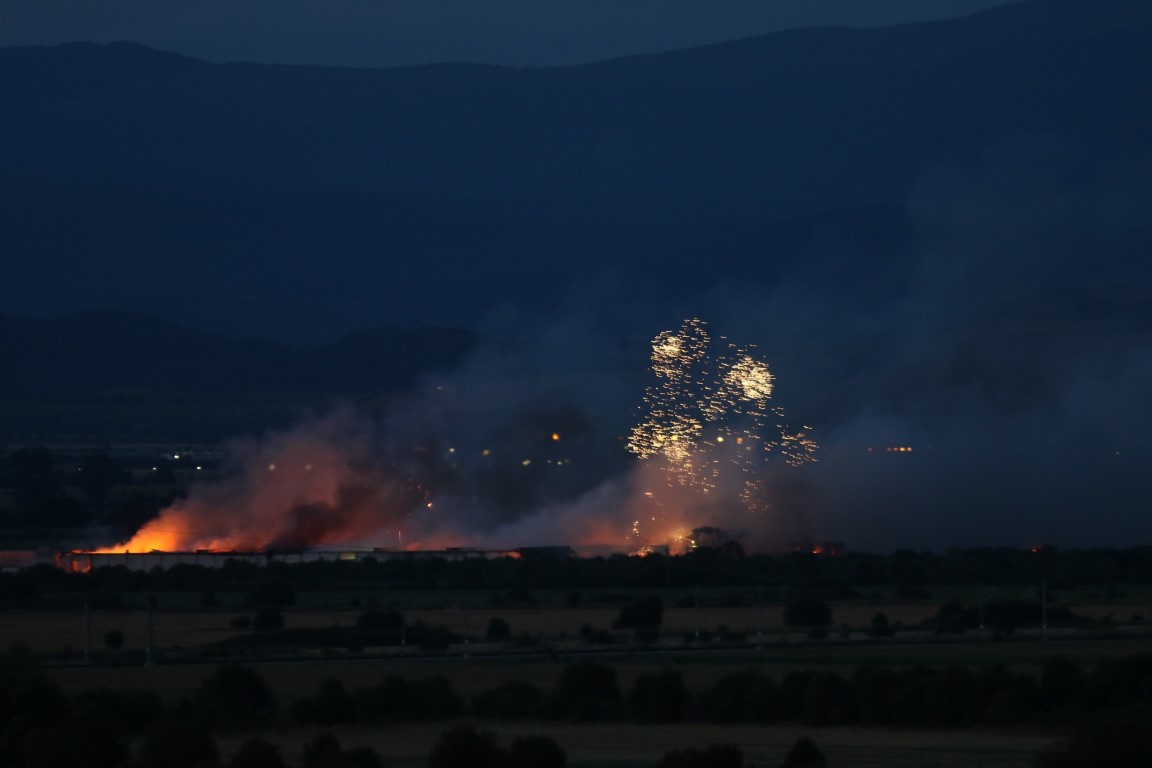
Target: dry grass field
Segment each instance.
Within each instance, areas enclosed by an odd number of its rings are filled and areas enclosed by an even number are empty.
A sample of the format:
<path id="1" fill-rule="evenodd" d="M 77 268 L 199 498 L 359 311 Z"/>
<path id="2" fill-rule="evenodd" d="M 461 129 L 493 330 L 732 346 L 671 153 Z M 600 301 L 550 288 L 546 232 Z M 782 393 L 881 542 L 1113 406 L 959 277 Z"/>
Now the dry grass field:
<path id="1" fill-rule="evenodd" d="M 793 670 L 824 668 L 849 677 L 859 666 L 977 666 L 996 662 L 1035 675 L 1045 659 L 1064 655 L 1089 665 L 1102 659 L 1147 652 L 1148 639 L 1082 638 L 1044 643 L 1034 639 L 1006 642 L 959 640 L 951 642 L 858 644 L 848 645 L 838 642 L 767 645 L 763 650 L 747 649 L 640 651 L 614 650 L 597 657 L 616 668 L 621 689 L 628 692 L 637 676 L 670 667 L 680 670 L 690 691 L 703 691 L 724 674 L 753 668 L 777 678 Z M 445 656 L 424 658 L 399 656 L 375 658 L 340 652 L 330 655 L 315 655 L 290 661 L 274 660 L 264 662 L 252 657 L 220 659 L 255 665 L 283 704 L 315 692 L 323 678 L 336 677 L 350 689 L 374 683 L 391 674 L 417 679 L 440 674 L 450 679 L 456 692 L 466 698 L 510 680 L 522 680 L 550 690 L 572 655 L 487 656 L 476 653 L 484 646 L 473 646 L 456 646 Z M 72 666 L 48 668 L 47 672 L 68 691 L 105 687 L 156 691 L 170 700 L 195 694 L 204 678 L 214 674 L 216 661 L 197 664 L 164 663 L 154 666 Z"/>
<path id="2" fill-rule="evenodd" d="M 577 638 L 582 625 L 609 631 L 619 612 L 619 607 L 540 607 L 475 606 L 459 608 L 405 608 L 405 621 L 445 627 L 481 641 L 490 618 L 501 617 L 510 624 L 513 635 L 540 635 L 552 647 L 565 650 L 581 648 Z M 666 608 L 660 633 L 666 638 L 661 645 L 678 644 L 687 636 L 714 634 L 721 625 L 755 643 L 760 637 L 771 646 L 786 642 L 805 644 L 805 632 L 784 627 L 780 604 L 762 606 L 687 608 Z M 85 617 L 81 610 L 66 612 L 7 611 L 0 614 L 0 648 L 19 640 L 40 651 L 82 650 L 85 640 Z M 245 611 L 234 610 L 157 611 L 153 621 L 154 648 L 203 648 L 244 632 L 230 627 L 230 622 Z M 833 604 L 833 626 L 829 632 L 829 644 L 835 646 L 846 626 L 850 639 L 861 640 L 875 613 L 884 612 L 892 623 L 913 630 L 938 611 L 935 603 L 873 603 L 847 602 Z M 125 636 L 124 649 L 144 648 L 147 622 L 145 611 L 128 610 L 91 613 L 92 648 L 102 649 L 105 632 L 119 629 Z M 287 627 L 353 626 L 361 609 L 329 609 L 289 608 L 284 612 Z M 1125 622 L 1134 614 L 1152 617 L 1152 606 L 1126 603 L 1098 603 L 1072 606 L 1075 613 L 1095 618 L 1111 616 Z M 1051 638 L 1085 635 L 1071 630 L 1052 630 Z M 629 632 L 620 632 L 620 639 L 629 639 Z M 1028 631 L 1016 633 L 1026 638 Z"/>

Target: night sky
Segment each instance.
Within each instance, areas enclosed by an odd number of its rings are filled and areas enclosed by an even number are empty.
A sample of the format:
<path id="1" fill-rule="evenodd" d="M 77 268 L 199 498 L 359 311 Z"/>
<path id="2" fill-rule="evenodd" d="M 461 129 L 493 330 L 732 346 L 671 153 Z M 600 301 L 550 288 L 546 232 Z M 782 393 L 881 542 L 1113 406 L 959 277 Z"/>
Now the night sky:
<path id="1" fill-rule="evenodd" d="M 790 28 L 830 25 L 871 26 L 950 17 L 1001 4 L 1006 0 L 790 0 L 572 0 L 343 0 L 337 3 L 308 0 L 286 3 L 279 0 L 190 0 L 173 5 L 142 0 L 8 0 L 0 6 L 0 46 L 51 45 L 80 40 L 98 42 L 128 40 L 215 62 L 250 61 L 265 63 L 379 67 L 448 62 L 468 62 L 526 66 L 562 65 L 689 47 Z"/>
<path id="2" fill-rule="evenodd" d="M 136 311 L 211 332 L 327 344 L 353 330 L 391 325 L 467 327 L 483 338 L 476 354 L 365 442 L 425 440 L 431 425 L 466 430 L 476 446 L 538 413 L 577 412 L 588 426 L 587 456 L 614 454 L 641 404 L 649 339 L 691 317 L 768 360 L 777 378 L 774 400 L 823 444 L 817 464 L 773 472 L 770 520 L 747 524 L 758 541 L 825 537 L 868 549 L 995 544 L 1121 545 L 1151 542 L 1152 296 L 1152 103 L 1147 98 L 1152 10 L 1143 0 L 1036 0 L 1018 5 L 960 0 L 750 2 L 650 1 L 190 2 L 9 0 L 0 6 L 0 47 L 128 40 L 193 60 L 134 46 L 78 46 L 29 52 L 0 50 L 0 95 L 12 109 L 0 128 L 0 249 L 15 256 L 0 290 L 0 312 L 36 317 L 90 309 Z M 635 479 L 598 466 L 557 514 L 581 526 L 592 508 L 620 508 L 640 490 Z M 468 514 L 476 526 L 551 530 L 542 495 L 511 520 L 496 508 Z M 372 67 L 464 62 L 554 69 L 454 66 L 353 73 L 300 67 L 223 66 L 235 62 Z M 869 27 L 784 33 L 722 46 L 588 65 L 612 57 L 668 51 L 814 25 Z M 1003 5 L 960 21 L 886 27 L 969 13 Z"/>

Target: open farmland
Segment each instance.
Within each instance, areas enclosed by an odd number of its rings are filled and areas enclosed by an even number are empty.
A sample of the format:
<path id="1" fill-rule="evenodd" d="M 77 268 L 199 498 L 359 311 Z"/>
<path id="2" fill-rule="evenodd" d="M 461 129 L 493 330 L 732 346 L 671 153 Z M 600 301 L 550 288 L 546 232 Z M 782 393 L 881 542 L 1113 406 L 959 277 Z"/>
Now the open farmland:
<path id="1" fill-rule="evenodd" d="M 219 722 L 212 727 L 225 756 L 255 734 L 277 743 L 292 766 L 319 728 L 335 732 L 345 748 L 371 747 L 387 766 L 423 766 L 441 733 L 464 722 L 493 731 L 506 746 L 519 734 L 540 734 L 555 740 L 576 768 L 649 768 L 668 751 L 728 742 L 741 748 L 749 766 L 776 766 L 800 734 L 810 735 L 834 766 L 1030 766 L 1037 751 L 1067 735 L 1084 718 L 1133 717 L 1152 671 L 1150 592 L 1144 582 L 1064 577 L 1051 591 L 1027 569 L 1045 561 L 1018 555 L 1021 576 L 982 587 L 959 557 L 947 582 L 909 584 L 861 578 L 899 565 L 905 555 L 848 558 L 754 557 L 719 560 L 705 553 L 681 558 L 434 560 L 259 565 L 232 562 L 218 569 L 190 566 L 142 571 L 102 567 L 84 575 L 45 568 L 6 578 L 8 598 L 0 615 L 0 647 L 23 642 L 44 676 L 77 703 L 96 697 L 132 712 L 177 713 L 220 711 L 215 692 L 228 676 L 258 680 L 272 704 L 233 730 Z M 609 693 L 573 694 L 570 681 L 594 680 L 610 674 Z M 317 719 L 337 699 L 346 703 L 336 719 Z M 665 702 L 672 702 L 672 713 L 655 714 Z M 128 738 L 148 739 L 139 726 Z"/>
<path id="2" fill-rule="evenodd" d="M 556 649 L 573 650 L 580 647 L 577 635 L 584 626 L 607 631 L 616 643 L 631 643 L 630 631 L 610 631 L 620 612 L 620 607 L 568 607 L 553 605 L 522 607 L 486 604 L 482 599 L 432 607 L 413 607 L 400 602 L 389 603 L 402 612 L 408 625 L 419 623 L 440 627 L 471 637 L 478 651 L 512 650 L 483 640 L 488 622 L 495 616 L 508 622 L 514 636 L 527 634 Z M 767 603 L 761 606 L 665 608 L 657 646 L 694 645 L 699 632 L 706 647 L 722 627 L 748 643 L 762 642 L 774 646 L 784 643 L 807 643 L 806 630 L 786 627 L 781 603 Z M 234 620 L 251 612 L 240 607 L 233 609 L 165 609 L 163 595 L 153 617 L 154 647 L 158 650 L 204 648 L 249 632 L 232 627 Z M 10 610 L 0 613 L 0 647 L 21 640 L 38 652 L 53 653 L 84 648 L 85 616 L 81 607 L 64 610 Z M 937 613 L 938 605 L 928 602 L 879 603 L 855 602 L 832 603 L 832 622 L 827 643 L 864 640 L 872 618 L 882 612 L 905 639 L 937 640 L 922 624 Z M 126 649 L 145 647 L 148 616 L 142 608 L 121 610 L 96 610 L 91 612 L 91 635 L 95 648 L 109 629 L 124 632 Z M 310 607 L 306 605 L 283 610 L 287 628 L 312 628 L 354 625 L 362 609 Z M 1152 603 L 1087 602 L 1068 606 L 1077 614 L 1096 619 L 1113 616 L 1131 634 L 1142 630 L 1142 622 L 1129 623 L 1132 617 L 1152 616 Z M 1050 639 L 1081 639 L 1094 636 L 1090 630 L 1052 629 Z M 128 604 L 144 604 L 145 596 L 127 599 Z M 1033 630 L 1019 630 L 1012 635 L 1025 638 Z M 956 638 L 965 642 L 973 640 L 975 635 Z"/>

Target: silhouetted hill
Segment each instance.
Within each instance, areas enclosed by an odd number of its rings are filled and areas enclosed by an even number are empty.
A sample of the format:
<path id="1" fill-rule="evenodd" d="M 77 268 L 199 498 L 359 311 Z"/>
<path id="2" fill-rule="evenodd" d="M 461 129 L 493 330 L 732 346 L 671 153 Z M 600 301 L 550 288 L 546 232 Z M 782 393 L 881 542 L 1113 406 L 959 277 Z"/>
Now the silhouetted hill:
<path id="1" fill-rule="evenodd" d="M 92 312 L 42 319 L 0 314 L 0 443 L 62 440 L 107 441 L 128 440 L 207 441 L 289 425 L 308 412 L 326 412 L 336 400 L 355 401 L 370 409 L 417 385 L 423 376 L 455 367 L 472 348 L 476 339 L 471 332 L 440 328 L 405 329 L 385 328 L 353 332 L 330 344 L 292 345 L 270 340 L 217 335 L 182 327 L 158 318 L 136 314 Z"/>
<path id="2" fill-rule="evenodd" d="M 847 301 L 859 301 L 860 284 L 839 272 L 845 248 L 899 277 L 916 229 L 901 209 L 939 168 L 984 173 L 1008 146 L 1048 142 L 1073 160 L 1058 181 L 1074 195 L 1106 188 L 1135 205 L 1152 199 L 1145 168 L 1152 134 L 1152 5 L 1134 0 L 1033 0 L 954 20 L 874 29 L 811 28 L 694 49 L 557 69 L 448 65 L 377 70 L 206 63 L 128 43 L 0 49 L 0 246 L 13 263 L 0 300 L 10 311 L 122 306 L 214 328 L 236 328 L 288 338 L 330 338 L 346 328 L 385 323 L 464 325 L 495 305 L 548 306 L 576 280 L 646 284 L 660 296 L 692 296 L 730 278 L 769 289 L 791 270 L 823 271 Z M 901 279 L 868 287 L 881 305 L 901 295 Z"/>

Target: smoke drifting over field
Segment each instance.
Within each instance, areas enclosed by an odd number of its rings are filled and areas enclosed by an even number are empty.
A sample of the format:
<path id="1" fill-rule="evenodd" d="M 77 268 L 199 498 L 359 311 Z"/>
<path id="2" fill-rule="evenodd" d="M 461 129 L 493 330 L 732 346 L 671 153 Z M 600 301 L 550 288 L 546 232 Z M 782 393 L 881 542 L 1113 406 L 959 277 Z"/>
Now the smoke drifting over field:
<path id="1" fill-rule="evenodd" d="M 192 531 L 191 546 L 217 546 L 222 536 L 243 547 L 351 544 L 401 546 L 664 543 L 669 530 L 709 525 L 729 529 L 750 549 L 768 549 L 802 538 L 842 540 L 861 550 L 990 544 L 1129 545 L 1152 538 L 1149 425 L 1152 421 L 1152 321 L 1146 297 L 1152 295 L 1151 234 L 1138 201 L 1152 199 L 1141 173 L 1094 166 L 1062 146 L 1031 140 L 1007 144 L 971 172 L 944 166 L 926 171 L 911 198 L 912 244 L 868 261 L 832 233 L 806 262 L 771 253 L 786 266 L 770 286 L 713 273 L 700 284 L 719 286 L 697 299 L 651 297 L 645 287 L 609 274 L 585 282 L 548 320 L 503 310 L 482 332 L 487 342 L 457 373 L 424 383 L 415 395 L 379 414 L 343 408 L 259 441 L 234 444 L 235 471 L 223 483 L 195 488 L 189 500 L 154 522 L 155 531 Z M 625 446 L 649 383 L 648 342 L 659 332 L 696 313 L 710 319 L 712 329 L 741 344 L 754 344 L 774 375 L 773 401 L 806 424 L 822 445 L 818 463 L 796 469 L 779 462 L 765 469 L 759 509 L 750 512 L 736 488 L 720 485 L 707 495 L 672 490 L 655 465 L 629 457 Z M 632 537 L 633 523 L 654 517 L 666 524 Z M 1067 181 L 1087 175 L 1096 180 L 1087 187 Z M 715 266 L 701 253 L 702 273 Z"/>
<path id="2" fill-rule="evenodd" d="M 845 258 L 852 244 L 836 244 L 839 263 L 859 288 L 846 291 L 843 278 L 798 267 L 767 297 L 720 290 L 714 323 L 760 341 L 781 379 L 802 382 L 788 406 L 815 420 L 826 451 L 799 503 L 822 534 L 874 549 L 992 544 L 1129 545 L 1152 538 L 1152 490 L 1141 470 L 1152 457 L 1146 424 L 1152 423 L 1152 315 L 1146 298 L 1152 290 L 1152 233 L 1137 201 L 1150 202 L 1148 159 L 1131 158 L 1131 168 L 1104 167 L 1081 156 L 1075 149 L 1039 137 L 1023 137 L 1000 146 L 972 170 L 946 165 L 926 170 L 910 199 L 914 238 L 906 256 L 877 263 Z M 889 454 L 886 448 L 903 446 L 914 450 Z"/>
<path id="3" fill-rule="evenodd" d="M 767 456 L 779 449 L 780 459 L 812 453 L 800 443 L 779 444 L 785 433 L 762 418 L 780 419 L 763 404 L 770 392 L 768 368 L 738 348 L 717 374 L 731 383 L 706 403 L 713 415 L 696 426 L 702 431 L 632 462 L 626 450 L 629 422 L 639 418 L 646 375 L 621 374 L 630 366 L 642 371 L 650 345 L 623 341 L 612 344 L 571 324 L 525 341 L 505 326 L 469 364 L 453 375 L 426 382 L 418 393 L 378 415 L 344 406 L 258 440 L 237 441 L 230 446 L 231 472 L 221 481 L 194 487 L 189 498 L 168 509 L 131 541 L 112 549 L 277 549 L 342 545 L 434 548 L 463 545 L 491 548 L 552 544 L 601 545 L 621 550 L 668 544 L 684 549 L 692 527 L 721 525 L 750 543 L 767 544 L 768 517 Z M 687 414 L 699 408 L 686 400 L 677 406 Z M 725 408 L 744 420 L 723 419 Z"/>

